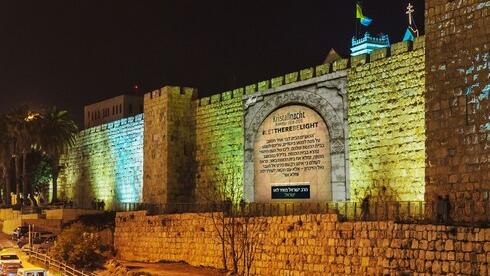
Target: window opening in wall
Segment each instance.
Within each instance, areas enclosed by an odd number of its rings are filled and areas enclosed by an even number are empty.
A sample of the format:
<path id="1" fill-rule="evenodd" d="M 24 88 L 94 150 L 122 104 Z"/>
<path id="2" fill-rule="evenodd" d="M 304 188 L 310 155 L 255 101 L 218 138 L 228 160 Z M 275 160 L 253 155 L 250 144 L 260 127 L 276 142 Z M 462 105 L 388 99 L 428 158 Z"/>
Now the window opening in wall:
<path id="1" fill-rule="evenodd" d="M 129 114 L 132 114 L 132 104 L 129 104 L 128 109 Z"/>

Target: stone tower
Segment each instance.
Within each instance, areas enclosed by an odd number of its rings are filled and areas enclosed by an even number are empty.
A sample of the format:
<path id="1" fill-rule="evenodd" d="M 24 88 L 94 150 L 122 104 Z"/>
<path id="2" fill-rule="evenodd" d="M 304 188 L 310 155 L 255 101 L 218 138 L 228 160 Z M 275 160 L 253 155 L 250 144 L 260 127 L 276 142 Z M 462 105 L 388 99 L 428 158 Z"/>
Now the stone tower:
<path id="1" fill-rule="evenodd" d="M 144 96 L 145 119 L 144 124 L 144 168 L 143 203 L 156 203 L 191 202 L 193 187 L 193 162 L 194 144 L 193 140 L 195 127 L 193 122 L 192 103 L 197 96 L 197 92 L 194 88 L 167 87 L 148 93 Z"/>

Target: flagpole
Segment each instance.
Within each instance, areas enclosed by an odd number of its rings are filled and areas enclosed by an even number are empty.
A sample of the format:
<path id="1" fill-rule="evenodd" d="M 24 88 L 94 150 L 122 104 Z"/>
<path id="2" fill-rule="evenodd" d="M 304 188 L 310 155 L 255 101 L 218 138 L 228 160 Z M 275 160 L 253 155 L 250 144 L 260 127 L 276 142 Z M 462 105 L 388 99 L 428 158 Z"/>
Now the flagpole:
<path id="1" fill-rule="evenodd" d="M 354 15 L 355 21 L 355 25 L 356 33 L 355 31 L 356 37 L 357 40 L 359 35 L 358 31 L 359 33 L 358 26 L 359 22 L 358 22 L 359 20 L 357 18 L 357 6 L 360 2 L 361 1 L 356 1 L 355 4 L 355 17 Z"/>

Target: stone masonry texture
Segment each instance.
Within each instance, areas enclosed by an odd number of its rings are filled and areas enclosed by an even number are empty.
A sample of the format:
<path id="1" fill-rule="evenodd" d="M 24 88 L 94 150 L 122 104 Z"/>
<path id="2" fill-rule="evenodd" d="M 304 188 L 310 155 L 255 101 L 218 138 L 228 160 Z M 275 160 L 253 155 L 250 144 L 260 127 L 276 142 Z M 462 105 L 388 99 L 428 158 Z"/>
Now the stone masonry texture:
<path id="1" fill-rule="evenodd" d="M 264 118 L 273 111 L 270 107 L 278 108 L 291 102 L 314 106 L 316 110 L 331 110 L 322 113 L 329 128 L 331 137 L 332 181 L 333 200 L 360 199 L 369 191 L 373 193 L 380 191 L 399 200 L 421 200 L 424 193 L 424 71 L 424 38 L 420 37 L 413 43 L 395 43 L 391 49 L 380 49 L 371 54 L 321 65 L 208 97 L 196 99 L 197 93 L 195 89 L 168 86 L 146 94 L 144 98 L 145 114 L 141 129 L 144 140 L 143 144 L 126 143 L 119 147 L 127 151 L 117 163 L 112 160 L 98 130 L 120 126 L 120 136 L 126 130 L 116 122 L 87 130 L 80 135 L 84 137 L 66 156 L 67 172 L 60 179 L 60 187 L 71 187 L 67 197 L 86 202 L 91 196 L 109 200 L 111 194 L 128 194 L 128 190 L 122 191 L 114 190 L 110 183 L 118 183 L 113 175 L 124 174 L 125 166 L 134 166 L 143 168 L 142 176 L 131 181 L 135 182 L 134 201 L 150 203 L 201 202 L 216 194 L 213 190 L 232 173 L 247 201 L 252 199 L 248 196 L 253 190 L 253 171 L 244 172 L 244 168 L 253 168 L 253 160 L 245 156 L 253 142 L 253 133 L 246 134 L 244 119 L 254 114 L 252 109 L 265 105 L 270 109 L 261 109 L 255 123 L 260 124 L 260 118 Z M 87 159 L 96 159 L 99 165 L 95 166 L 86 165 Z M 314 93 L 325 95 L 326 99 L 312 99 Z M 138 157 L 130 158 L 133 151 L 138 153 Z M 127 197 L 123 200 L 115 199 L 120 202 L 130 202 Z M 85 146 L 85 140 L 91 142 L 89 147 Z M 98 153 L 100 158 L 88 157 Z M 85 177 L 86 175 L 103 176 L 99 177 Z M 133 162 L 128 165 L 120 162 Z"/>
<path id="2" fill-rule="evenodd" d="M 208 201 L 210 195 L 209 191 L 214 188 L 223 176 L 219 175 L 233 170 L 235 175 L 241 176 L 243 169 L 243 106 L 242 101 L 243 89 L 236 90 L 227 92 L 198 100 L 194 102 L 195 110 L 195 123 L 196 127 L 195 138 L 195 164 L 196 168 L 195 175 L 195 197 L 197 201 Z M 242 181 L 241 177 L 237 177 L 237 181 Z"/>
<path id="3" fill-rule="evenodd" d="M 145 158 L 144 171 L 143 202 L 148 203 L 160 203 L 189 202 L 193 187 L 193 173 L 192 164 L 194 154 L 193 139 L 194 128 L 192 112 L 192 101 L 196 95 L 196 91 L 192 88 L 168 87 L 145 94 L 144 107 L 146 116 L 144 138 L 144 154 Z"/>
<path id="4" fill-rule="evenodd" d="M 110 123 L 81 131 L 77 136 L 75 145 L 70 149 L 69 153 L 63 156 L 60 162 L 62 169 L 59 179 L 59 194 L 61 199 L 73 199 L 78 206 L 90 207 L 93 199 L 104 200 L 107 207 L 111 207 L 114 202 L 135 202 L 140 201 L 142 196 L 143 148 L 143 115 L 123 119 Z"/>
<path id="5" fill-rule="evenodd" d="M 490 65 L 489 61 L 490 41 L 490 1 L 464 0 L 451 1 L 441 0 L 427 0 L 425 21 L 426 31 L 426 133 L 427 137 L 426 146 L 427 155 L 426 166 L 426 201 L 432 201 L 438 196 L 448 195 L 451 202 L 463 212 L 451 216 L 459 218 L 474 218 L 489 217 L 484 211 L 484 205 L 488 203 L 488 194 L 490 190 L 489 158 L 490 140 L 489 132 L 490 128 L 490 113 L 488 96 L 490 91 Z M 471 210 L 473 214 L 464 213 Z"/>
<path id="6" fill-rule="evenodd" d="M 488 275 L 490 259 L 490 229 L 471 228 L 435 225 L 400 224 L 393 222 L 340 222 L 334 214 L 328 215 L 311 215 L 256 218 L 264 227 L 261 238 L 256 240 L 257 249 L 252 267 L 252 275 L 400 275 L 404 273 L 410 275 Z M 153 262 L 164 261 L 183 261 L 196 266 L 206 266 L 222 268 L 221 249 L 211 214 L 193 214 L 148 216 L 143 212 L 128 212 L 116 214 L 115 246 L 119 257 L 124 260 Z"/>
<path id="7" fill-rule="evenodd" d="M 349 156 L 351 172 L 350 176 L 351 198 L 355 200 L 361 200 L 367 194 L 391 200 L 423 200 L 424 195 L 425 155 L 425 126 L 424 122 L 425 70 L 424 37 L 419 37 L 412 47 L 411 43 L 404 42 L 392 45 L 391 56 L 376 60 L 377 55 L 386 54 L 387 49 L 380 49 L 372 53 L 370 62 L 355 66 L 353 57 L 352 66 L 348 73 L 349 123 Z M 356 57 L 357 61 L 364 57 Z"/>

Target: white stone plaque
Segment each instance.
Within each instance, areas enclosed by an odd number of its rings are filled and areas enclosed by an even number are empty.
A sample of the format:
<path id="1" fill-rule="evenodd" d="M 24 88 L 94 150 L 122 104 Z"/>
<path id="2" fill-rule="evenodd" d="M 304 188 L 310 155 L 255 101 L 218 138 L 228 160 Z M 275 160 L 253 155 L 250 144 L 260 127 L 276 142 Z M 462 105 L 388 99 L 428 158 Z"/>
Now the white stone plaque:
<path id="1" fill-rule="evenodd" d="M 319 114 L 310 108 L 299 105 L 291 105 L 279 109 L 270 114 L 262 123 L 256 136 L 254 147 L 255 187 L 255 202 L 310 201 L 325 201 L 331 199 L 331 183 L 330 145 L 328 129 L 324 121 Z"/>

